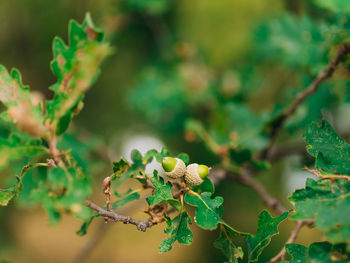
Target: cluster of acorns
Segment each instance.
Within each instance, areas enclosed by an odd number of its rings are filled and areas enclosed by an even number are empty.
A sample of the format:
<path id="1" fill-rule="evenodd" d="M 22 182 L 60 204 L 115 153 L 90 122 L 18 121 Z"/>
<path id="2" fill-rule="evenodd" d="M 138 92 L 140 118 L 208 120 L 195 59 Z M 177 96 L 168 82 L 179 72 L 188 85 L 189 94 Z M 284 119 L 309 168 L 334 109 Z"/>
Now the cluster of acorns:
<path id="1" fill-rule="evenodd" d="M 162 161 L 162 166 L 165 171 L 165 174 L 169 177 L 175 179 L 180 178 L 184 176 L 185 180 L 188 185 L 195 186 L 200 185 L 203 181 L 208 175 L 209 174 L 209 170 L 208 166 L 204 165 L 199 165 L 196 163 L 190 164 L 186 167 L 185 163 L 180 159 L 178 158 L 169 157 L 165 157 Z"/>

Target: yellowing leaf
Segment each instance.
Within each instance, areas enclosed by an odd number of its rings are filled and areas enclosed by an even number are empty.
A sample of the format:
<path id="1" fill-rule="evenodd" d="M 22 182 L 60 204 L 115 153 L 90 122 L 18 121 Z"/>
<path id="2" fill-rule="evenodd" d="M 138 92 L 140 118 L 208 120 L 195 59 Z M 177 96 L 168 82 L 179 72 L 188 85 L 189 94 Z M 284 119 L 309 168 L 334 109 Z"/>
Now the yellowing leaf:
<path id="1" fill-rule="evenodd" d="M 56 134 L 62 134 L 68 128 L 71 118 L 81 110 L 82 106 L 82 100 L 86 91 L 96 80 L 100 72 L 99 68 L 102 61 L 111 51 L 109 45 L 103 41 L 103 32 L 94 26 L 89 15 L 87 15 L 84 21 L 80 26 L 76 21 L 71 21 L 69 27 L 69 46 L 65 45 L 62 39 L 55 37 L 53 44 L 54 59 L 51 63 L 52 72 L 57 76 L 57 83 L 49 88 L 55 92 L 55 98 L 47 103 L 47 117 L 56 128 Z"/>

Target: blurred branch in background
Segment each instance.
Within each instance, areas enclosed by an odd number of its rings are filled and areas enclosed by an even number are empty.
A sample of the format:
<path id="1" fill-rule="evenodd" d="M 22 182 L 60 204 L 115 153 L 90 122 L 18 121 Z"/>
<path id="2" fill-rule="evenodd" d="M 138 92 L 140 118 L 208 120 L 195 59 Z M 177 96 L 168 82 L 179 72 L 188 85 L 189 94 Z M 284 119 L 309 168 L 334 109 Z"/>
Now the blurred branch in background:
<path id="1" fill-rule="evenodd" d="M 86 262 L 89 257 L 101 242 L 107 232 L 110 225 L 102 221 L 100 221 L 94 233 L 83 246 L 74 257 L 71 263 L 81 263 Z"/>
<path id="2" fill-rule="evenodd" d="M 291 105 L 284 110 L 283 114 L 276 119 L 272 124 L 272 128 L 270 132 L 270 144 L 267 149 L 263 153 L 262 158 L 266 159 L 270 159 L 271 150 L 278 134 L 283 127 L 286 121 L 307 98 L 317 91 L 321 84 L 333 75 L 334 72 L 345 56 L 347 56 L 350 52 L 350 43 L 342 43 L 338 50 L 336 55 L 334 59 L 330 61 L 327 67 L 320 73 L 317 76 L 311 84 L 303 91 L 297 94 L 296 98 Z"/>

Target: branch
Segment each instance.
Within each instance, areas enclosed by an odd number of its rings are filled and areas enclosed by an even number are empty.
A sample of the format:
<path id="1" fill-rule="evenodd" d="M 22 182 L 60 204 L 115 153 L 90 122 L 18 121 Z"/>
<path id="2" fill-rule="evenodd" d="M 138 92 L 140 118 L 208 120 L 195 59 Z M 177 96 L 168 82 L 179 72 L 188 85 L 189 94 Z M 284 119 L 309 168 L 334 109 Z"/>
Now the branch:
<path id="1" fill-rule="evenodd" d="M 309 226 L 313 225 L 314 221 L 315 220 L 298 220 L 296 226 L 292 232 L 291 232 L 289 237 L 282 249 L 278 254 L 269 261 L 269 263 L 274 263 L 282 261 L 280 260 L 285 260 L 285 259 L 286 252 L 285 245 L 294 243 L 299 233 L 303 226 Z"/>
<path id="2" fill-rule="evenodd" d="M 296 155 L 308 156 L 307 153 L 304 143 L 298 143 L 298 144 L 290 146 L 276 147 L 272 147 L 269 154 L 269 158 L 268 160 L 272 163 L 273 163 L 282 159 L 289 156 Z"/>
<path id="3" fill-rule="evenodd" d="M 267 191 L 263 185 L 252 177 L 249 170 L 245 168 L 240 174 L 227 171 L 223 169 L 219 169 L 212 171 L 210 177 L 214 184 L 218 184 L 221 180 L 226 179 L 230 179 L 237 182 L 241 183 L 241 184 L 251 188 L 254 191 L 260 196 L 264 204 L 271 209 L 281 214 L 288 210 L 283 206 L 280 200 L 274 197 Z"/>
<path id="4" fill-rule="evenodd" d="M 326 80 L 332 76 L 337 67 L 340 63 L 344 57 L 350 53 L 350 41 L 342 44 L 337 53 L 335 57 L 321 73 L 319 73 L 312 83 L 303 91 L 297 94 L 296 98 L 293 102 L 289 107 L 285 109 L 281 116 L 274 121 L 270 134 L 271 142 L 269 146 L 263 154 L 263 159 L 269 159 L 270 152 L 276 138 L 281 129 L 283 128 L 284 124 L 289 117 L 294 114 L 294 113 L 299 106 L 301 104 L 310 96 L 317 91 L 321 84 Z"/>
<path id="5" fill-rule="evenodd" d="M 249 187 L 257 193 L 261 198 L 264 204 L 268 207 L 277 212 L 281 214 L 287 211 L 287 210 L 283 205 L 280 200 L 272 196 L 271 195 L 261 183 L 256 180 L 245 170 L 239 175 L 238 180 L 240 183 Z"/>
<path id="6" fill-rule="evenodd" d="M 156 224 L 152 222 L 151 218 L 147 221 L 137 220 L 133 219 L 129 216 L 120 215 L 114 211 L 109 211 L 102 208 L 97 205 L 89 200 L 86 200 L 85 203 L 86 206 L 94 210 L 100 215 L 105 216 L 103 217 L 108 218 L 109 221 L 118 222 L 122 222 L 125 224 L 132 224 L 136 226 L 138 230 L 145 232 L 147 228 L 149 228 Z"/>
<path id="7" fill-rule="evenodd" d="M 100 224 L 97 229 L 93 236 L 86 243 L 82 248 L 75 256 L 71 262 L 72 263 L 81 263 L 86 262 L 91 253 L 97 246 L 103 238 L 108 229 L 108 225 L 101 221 Z"/>

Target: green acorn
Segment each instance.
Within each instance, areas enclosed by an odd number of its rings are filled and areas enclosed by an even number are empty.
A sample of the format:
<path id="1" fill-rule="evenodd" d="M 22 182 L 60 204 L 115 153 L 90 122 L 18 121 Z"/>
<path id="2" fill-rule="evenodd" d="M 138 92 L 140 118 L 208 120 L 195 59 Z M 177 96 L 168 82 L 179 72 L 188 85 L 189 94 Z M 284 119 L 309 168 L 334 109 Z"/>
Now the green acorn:
<path id="1" fill-rule="evenodd" d="M 193 163 L 193 164 L 188 165 L 186 169 L 185 178 L 186 183 L 192 186 L 196 186 L 201 184 L 202 182 L 203 184 L 203 179 L 204 179 L 208 176 L 209 172 L 209 170 L 208 166 L 204 165 L 198 165 L 197 163 Z"/>
<path id="2" fill-rule="evenodd" d="M 169 177 L 174 179 L 178 178 L 183 177 L 186 171 L 186 166 L 184 162 L 181 159 L 177 158 L 169 157 L 165 157 L 162 161 L 162 166 L 165 171 L 165 174 Z"/>

